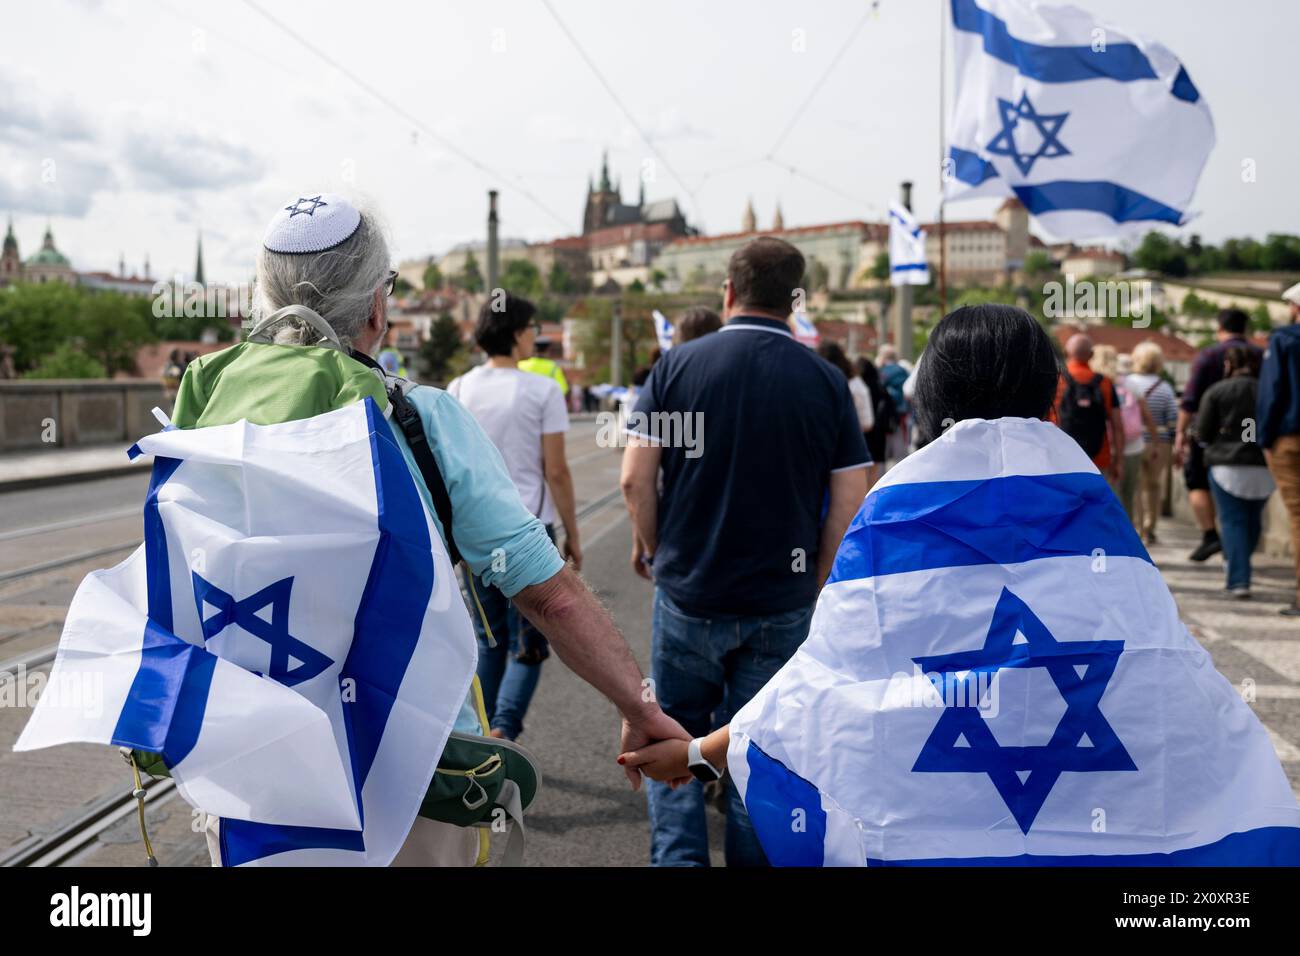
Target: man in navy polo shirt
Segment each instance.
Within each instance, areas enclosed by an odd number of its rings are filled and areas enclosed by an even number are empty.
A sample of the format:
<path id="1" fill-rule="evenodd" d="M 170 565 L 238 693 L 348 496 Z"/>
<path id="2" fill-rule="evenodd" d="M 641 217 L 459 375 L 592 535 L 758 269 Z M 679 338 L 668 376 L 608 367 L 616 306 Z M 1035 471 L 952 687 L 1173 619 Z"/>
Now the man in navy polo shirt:
<path id="1" fill-rule="evenodd" d="M 806 638 L 814 604 L 842 537 L 866 493 L 869 456 L 843 373 L 793 339 L 786 324 L 806 266 L 802 254 L 787 242 L 763 236 L 738 250 L 729 261 L 722 330 L 669 350 L 655 366 L 628 421 L 629 443 L 623 462 L 622 487 L 634 524 L 633 569 L 654 582 L 652 673 L 658 703 L 696 738 L 708 734 L 715 711 L 736 712 L 771 678 Z M 697 780 L 677 788 L 647 780 L 652 866 L 709 865 L 704 791 Z M 728 784 L 725 855 L 729 865 L 767 865 L 734 785 Z M 691 770 L 701 780 L 711 773 L 706 764 Z"/>

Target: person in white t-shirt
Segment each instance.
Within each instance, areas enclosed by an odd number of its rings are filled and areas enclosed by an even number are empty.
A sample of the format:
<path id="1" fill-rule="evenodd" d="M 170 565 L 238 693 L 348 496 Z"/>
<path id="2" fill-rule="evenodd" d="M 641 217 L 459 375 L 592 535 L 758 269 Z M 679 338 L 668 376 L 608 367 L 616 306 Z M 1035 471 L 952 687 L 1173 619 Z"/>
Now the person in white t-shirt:
<path id="1" fill-rule="evenodd" d="M 544 524 L 554 541 L 556 520 L 563 524 L 565 538 L 560 552 L 580 571 L 582 561 L 572 478 L 565 455 L 568 414 L 563 393 L 554 380 L 517 369 L 518 360 L 532 355 L 537 329 L 535 306 L 528 300 L 508 294 L 490 298 L 481 308 L 475 331 L 476 342 L 488 356 L 488 361 L 449 383 L 447 391 L 469 410 L 500 453 L 522 501 Z M 471 581 L 497 643 L 490 648 L 482 620 L 473 615 L 480 642 L 478 672 L 492 735 L 514 740 L 522 731 L 524 715 L 538 683 L 541 663 L 549 654 L 546 640 L 501 592 L 474 576 Z"/>

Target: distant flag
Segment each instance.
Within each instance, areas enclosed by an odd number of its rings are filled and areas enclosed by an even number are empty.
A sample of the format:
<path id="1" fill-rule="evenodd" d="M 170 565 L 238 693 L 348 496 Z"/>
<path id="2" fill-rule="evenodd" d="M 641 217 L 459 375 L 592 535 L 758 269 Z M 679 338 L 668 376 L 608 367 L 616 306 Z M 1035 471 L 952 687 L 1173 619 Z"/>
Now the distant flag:
<path id="1" fill-rule="evenodd" d="M 768 859 L 776 865 L 1300 865 L 1300 810 L 1266 729 L 1180 621 L 1172 596 L 1104 478 L 1069 436 L 1045 421 L 1005 418 L 963 421 L 889 471 L 870 493 L 843 538 L 805 641 L 786 665 L 731 720 L 728 767 Z"/>
<path id="2" fill-rule="evenodd" d="M 370 398 L 310 419 L 262 426 L 248 422 L 161 432 L 142 439 L 133 451 L 154 456 L 153 476 L 144 507 L 144 544 L 120 565 L 88 575 L 72 598 L 48 686 L 13 749 L 30 750 L 74 741 L 108 744 L 161 754 L 186 802 L 220 818 L 219 838 L 224 865 L 388 865 L 407 838 L 475 671 L 474 635 L 445 549 L 382 412 Z"/>
<path id="3" fill-rule="evenodd" d="M 926 257 L 926 232 L 920 228 L 910 210 L 896 202 L 891 202 L 889 209 L 889 252 L 891 285 L 923 285 L 928 283 L 930 278 Z"/>
<path id="4" fill-rule="evenodd" d="M 806 313 L 796 311 L 794 315 L 795 329 L 794 337 L 801 343 L 811 348 L 815 348 L 820 343 L 820 334 L 815 325 L 808 317 Z"/>
<path id="5" fill-rule="evenodd" d="M 956 96 L 948 126 L 948 199 L 1016 196 L 1054 238 L 1074 240 L 1119 236 L 1147 230 L 1154 224 L 1179 225 L 1189 220 L 1188 207 L 1216 136 L 1209 106 L 1176 56 L 1158 43 L 1133 39 L 1094 20 L 1091 14 L 1073 6 L 1030 5 L 1022 0 L 950 0 L 954 37 Z"/>
<path id="6" fill-rule="evenodd" d="M 661 352 L 666 353 L 673 345 L 674 330 L 672 324 L 664 314 L 657 309 L 652 312 L 658 344 Z"/>

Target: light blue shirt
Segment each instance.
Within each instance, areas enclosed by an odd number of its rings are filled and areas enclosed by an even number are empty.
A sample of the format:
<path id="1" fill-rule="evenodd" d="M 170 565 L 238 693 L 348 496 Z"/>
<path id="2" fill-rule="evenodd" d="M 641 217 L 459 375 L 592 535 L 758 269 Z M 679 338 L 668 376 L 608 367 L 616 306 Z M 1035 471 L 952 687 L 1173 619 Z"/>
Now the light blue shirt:
<path id="1" fill-rule="evenodd" d="M 499 452 L 469 412 L 445 391 L 427 385 L 413 389 L 408 396 L 420 415 L 429 442 L 445 482 L 451 502 L 456 544 L 470 569 L 510 598 L 526 587 L 546 581 L 563 569 L 564 561 L 547 534 L 543 523 L 524 508 Z M 419 477 L 419 469 L 397 421 L 390 415 L 390 425 L 412 473 Z M 415 482 L 445 543 L 447 537 L 435 512 L 428 489 L 422 479 Z"/>

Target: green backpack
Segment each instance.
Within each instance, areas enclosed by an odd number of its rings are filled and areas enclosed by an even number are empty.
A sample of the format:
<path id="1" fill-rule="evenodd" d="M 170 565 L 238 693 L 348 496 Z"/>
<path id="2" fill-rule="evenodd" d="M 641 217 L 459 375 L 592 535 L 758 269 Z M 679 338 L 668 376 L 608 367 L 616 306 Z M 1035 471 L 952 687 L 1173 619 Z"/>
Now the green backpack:
<path id="1" fill-rule="evenodd" d="M 407 397 L 415 384 L 360 363 L 345 352 L 332 329 L 312 312 L 289 307 L 259 323 L 242 344 L 195 359 L 187 368 L 176 398 L 172 423 L 182 428 L 205 427 L 246 419 L 258 425 L 309 418 L 370 396 L 381 409 L 390 405 L 432 498 L 453 567 L 464 562 L 452 535 L 451 500 L 417 410 Z M 470 689 L 483 734 L 451 733 L 419 811 L 420 816 L 457 826 L 481 828 L 478 866 L 488 862 L 488 832 L 505 832 L 507 819 L 514 822 L 500 865 L 518 865 L 522 860 L 525 838 L 523 816 L 540 790 L 541 776 L 536 759 L 520 745 L 486 735 L 487 720 L 477 675 Z M 321 332 L 321 341 L 315 346 L 274 345 L 262 332 L 290 310 Z M 160 754 L 122 748 L 125 759 L 140 771 L 155 777 L 171 776 Z M 466 579 L 490 644 L 496 645 L 467 569 Z M 142 799 L 143 790 L 137 785 L 136 796 Z"/>

